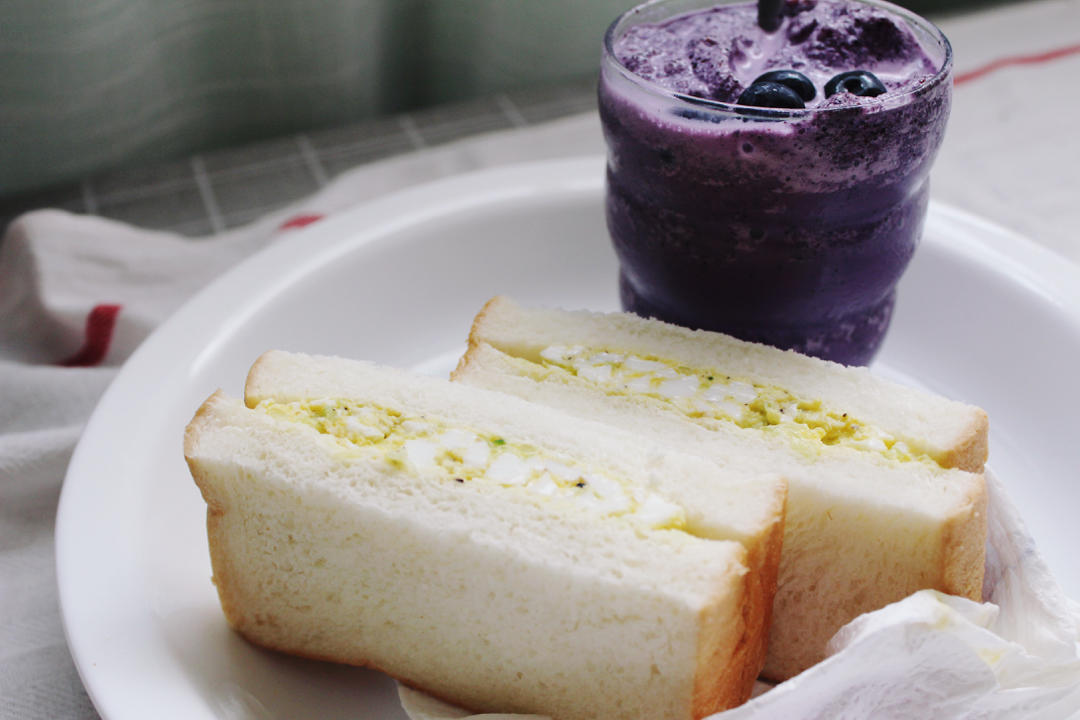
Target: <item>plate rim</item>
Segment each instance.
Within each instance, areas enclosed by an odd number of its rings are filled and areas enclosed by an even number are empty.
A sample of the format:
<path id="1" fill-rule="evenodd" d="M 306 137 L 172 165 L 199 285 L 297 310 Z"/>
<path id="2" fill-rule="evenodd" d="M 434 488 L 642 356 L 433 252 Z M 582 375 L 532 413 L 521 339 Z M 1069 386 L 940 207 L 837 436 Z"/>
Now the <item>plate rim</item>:
<path id="1" fill-rule="evenodd" d="M 222 307 L 223 299 L 236 298 L 238 288 L 254 288 L 265 275 L 282 285 L 401 228 L 422 224 L 427 219 L 510 200 L 596 193 L 603 187 L 603 155 L 505 165 L 455 175 L 416 185 L 336 213 L 313 225 L 297 229 L 248 256 L 196 292 L 146 337 L 119 369 L 88 418 L 64 474 L 56 515 L 54 562 L 61 622 L 68 649 L 80 678 L 96 710 L 107 720 L 121 720 L 114 698 L 101 687 L 104 670 L 91 660 L 85 628 L 73 623 L 72 613 L 83 585 L 82 575 L 70 568 L 73 551 L 86 541 L 80 530 L 78 495 L 94 485 L 96 474 L 86 465 L 116 433 L 105 421 L 139 375 L 161 346 L 188 326 L 198 325 L 202 334 L 183 357 L 183 372 L 189 375 L 197 371 L 214 347 L 214 340 L 226 337 L 275 293 L 272 285 L 248 295 L 206 328 L 204 310 Z M 1015 280 L 1064 311 L 1071 323 L 1080 327 L 1080 264 L 1017 233 L 965 211 L 931 201 L 926 222 L 962 230 L 949 234 L 955 242 L 946 248 Z"/>

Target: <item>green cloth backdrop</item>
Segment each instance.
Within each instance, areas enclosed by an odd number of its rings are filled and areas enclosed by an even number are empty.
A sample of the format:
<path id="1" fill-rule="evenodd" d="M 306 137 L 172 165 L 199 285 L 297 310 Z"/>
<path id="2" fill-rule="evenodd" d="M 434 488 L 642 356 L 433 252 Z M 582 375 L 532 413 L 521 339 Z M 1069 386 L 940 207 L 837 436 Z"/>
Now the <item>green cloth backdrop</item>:
<path id="1" fill-rule="evenodd" d="M 538 83 L 556 82 L 596 71 L 601 33 L 613 17 L 633 3 L 623 0 L 53 0 L 0 0 L 0 195 L 54 183 L 118 165 L 159 160 L 211 148 L 302 130 L 331 126 L 396 111 Z"/>
<path id="2" fill-rule="evenodd" d="M 634 0 L 0 0 L 0 195 L 69 180 L 118 165 L 149 162 L 281 134 L 342 124 L 388 113 L 535 84 L 556 82 L 596 72 L 602 33 L 610 21 Z"/>

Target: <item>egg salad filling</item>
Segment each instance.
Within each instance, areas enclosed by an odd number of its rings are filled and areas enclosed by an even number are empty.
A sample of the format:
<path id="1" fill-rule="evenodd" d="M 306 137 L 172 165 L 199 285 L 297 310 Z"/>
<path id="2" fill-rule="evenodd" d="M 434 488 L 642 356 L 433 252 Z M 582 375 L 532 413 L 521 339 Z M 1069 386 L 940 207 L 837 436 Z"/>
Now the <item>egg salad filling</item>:
<path id="1" fill-rule="evenodd" d="M 604 517 L 619 517 L 645 529 L 686 530 L 686 511 L 646 488 L 635 486 L 614 474 L 587 466 L 576 459 L 497 435 L 447 423 L 431 417 L 406 415 L 390 409 L 334 399 L 299 402 L 262 401 L 254 409 L 285 420 L 303 423 L 334 439 L 350 454 L 371 459 L 382 459 L 393 466 L 421 475 L 459 483 L 481 483 L 488 487 L 517 488 L 536 497 L 566 501 Z"/>
<path id="2" fill-rule="evenodd" d="M 805 447 L 840 446 L 876 453 L 899 462 L 919 461 L 937 464 L 932 457 L 911 447 L 905 442 L 853 417 L 824 408 L 820 401 L 800 398 L 779 387 L 752 383 L 714 371 L 688 367 L 665 359 L 577 346 L 551 345 L 540 352 L 540 365 L 549 370 L 567 372 L 612 394 L 631 394 L 645 396 L 674 406 L 691 419 L 707 427 L 715 427 L 717 423 L 730 422 L 744 428 L 755 428 L 770 432 L 781 433 Z"/>

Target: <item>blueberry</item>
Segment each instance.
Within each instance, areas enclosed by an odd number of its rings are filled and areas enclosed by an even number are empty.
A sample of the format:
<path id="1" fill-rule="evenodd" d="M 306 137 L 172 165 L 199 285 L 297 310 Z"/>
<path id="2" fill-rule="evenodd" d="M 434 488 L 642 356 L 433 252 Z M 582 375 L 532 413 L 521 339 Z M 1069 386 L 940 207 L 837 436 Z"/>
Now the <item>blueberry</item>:
<path id="1" fill-rule="evenodd" d="M 885 86 L 874 74 L 864 70 L 855 70 L 841 73 L 833 77 L 825 84 L 824 91 L 826 99 L 838 92 L 846 92 L 857 96 L 870 97 L 875 97 L 886 92 Z"/>
<path id="2" fill-rule="evenodd" d="M 787 86 L 798 94 L 804 102 L 809 102 L 816 96 L 816 90 L 811 80 L 803 74 L 794 70 L 775 70 L 764 73 L 754 80 L 752 84 L 764 82 L 772 82 Z"/>
<path id="3" fill-rule="evenodd" d="M 797 109 L 806 107 L 804 101 L 796 91 L 786 85 L 775 82 L 764 81 L 751 84 L 739 97 L 737 101 L 739 105 L 774 108 L 788 108 Z"/>

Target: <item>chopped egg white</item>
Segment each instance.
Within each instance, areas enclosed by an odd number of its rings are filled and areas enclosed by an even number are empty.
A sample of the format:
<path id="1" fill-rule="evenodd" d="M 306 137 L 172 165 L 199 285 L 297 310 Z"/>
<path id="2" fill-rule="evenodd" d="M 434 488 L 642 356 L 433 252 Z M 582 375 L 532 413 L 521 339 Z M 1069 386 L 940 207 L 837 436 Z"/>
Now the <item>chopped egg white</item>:
<path id="1" fill-rule="evenodd" d="M 734 380 L 725 385 L 727 392 L 737 403 L 748 403 L 757 398 L 758 392 L 756 388 L 752 385 L 742 381 Z"/>
<path id="2" fill-rule="evenodd" d="M 405 441 L 404 448 L 405 460 L 412 469 L 418 472 L 426 473 L 438 468 L 435 459 L 438 448 L 433 442 L 419 439 Z"/>
<path id="3" fill-rule="evenodd" d="M 586 485 L 594 496 L 603 499 L 614 497 L 624 494 L 620 484 L 603 475 L 595 473 L 584 475 Z"/>
<path id="4" fill-rule="evenodd" d="M 554 362 L 562 362 L 571 360 L 585 351 L 584 346 L 571 346 L 553 345 L 544 349 L 540 354 L 542 358 Z"/>
<path id="5" fill-rule="evenodd" d="M 363 421 L 359 418 L 351 415 L 345 418 L 345 426 L 348 431 L 357 435 L 367 438 L 383 437 L 383 432 L 377 427 Z"/>
<path id="6" fill-rule="evenodd" d="M 650 493 L 641 501 L 635 514 L 635 520 L 647 526 L 658 526 L 669 525 L 684 520 L 684 512 L 681 507 L 664 499 L 654 493 Z"/>
<path id="7" fill-rule="evenodd" d="M 646 360 L 635 356 L 631 356 L 622 362 L 624 368 L 632 372 L 641 373 L 654 373 L 660 376 L 664 376 L 665 371 L 671 371 L 670 367 L 662 362 Z"/>
<path id="8" fill-rule="evenodd" d="M 870 437 L 865 439 L 853 442 L 853 446 L 861 449 L 873 451 L 886 451 L 888 448 L 884 441 L 879 437 Z"/>
<path id="9" fill-rule="evenodd" d="M 453 450 L 464 449 L 479 438 L 476 434 L 457 428 L 450 428 L 441 433 L 437 440 L 442 447 Z"/>
<path id="10" fill-rule="evenodd" d="M 656 391 L 660 395 L 671 398 L 686 398 L 694 396 L 699 390 L 700 382 L 696 376 L 684 376 L 676 379 L 665 380 L 657 386 Z"/>
<path id="11" fill-rule="evenodd" d="M 552 496 L 559 490 L 559 486 L 551 476 L 550 474 L 545 473 L 537 480 L 528 484 L 527 489 L 538 494 L 545 496 Z"/>
<path id="12" fill-rule="evenodd" d="M 565 464 L 554 460 L 547 459 L 543 461 L 545 469 L 555 477 L 565 481 L 576 477 L 580 473 L 575 472 L 572 468 Z"/>
<path id="13" fill-rule="evenodd" d="M 482 468 L 487 466 L 490 458 L 491 452 L 489 445 L 485 441 L 477 439 L 468 445 L 464 450 L 461 457 L 463 462 L 467 467 L 474 468 Z"/>
<path id="14" fill-rule="evenodd" d="M 512 452 L 500 453 L 487 469 L 487 477 L 498 484 L 505 485 L 524 485 L 531 473 L 531 469 L 520 457 Z"/>
<path id="15" fill-rule="evenodd" d="M 613 373 L 611 366 L 607 365 L 584 365 L 578 369 L 578 375 L 587 380 L 594 382 L 605 382 L 612 379 Z"/>
<path id="16" fill-rule="evenodd" d="M 742 414 L 745 409 L 744 405 L 736 401 L 724 392 L 722 388 L 710 388 L 704 395 L 694 403 L 694 408 L 699 411 L 712 413 L 714 412 L 737 420 Z"/>
<path id="17" fill-rule="evenodd" d="M 431 432 L 435 429 L 432 424 L 423 421 L 410 419 L 402 422 L 400 427 L 404 432 L 412 434 L 426 434 Z"/>

